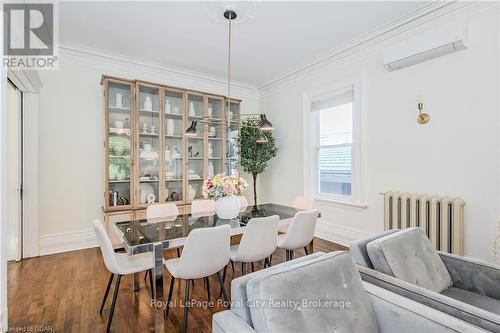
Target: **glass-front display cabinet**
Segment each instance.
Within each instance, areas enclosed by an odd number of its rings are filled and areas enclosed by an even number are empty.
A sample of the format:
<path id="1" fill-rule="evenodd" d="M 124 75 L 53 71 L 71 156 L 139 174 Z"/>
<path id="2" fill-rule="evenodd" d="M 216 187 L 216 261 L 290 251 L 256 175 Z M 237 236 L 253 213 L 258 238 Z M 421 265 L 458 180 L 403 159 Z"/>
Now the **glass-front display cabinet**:
<path id="1" fill-rule="evenodd" d="M 239 135 L 239 131 L 241 126 L 241 119 L 240 104 L 237 100 L 236 102 L 232 101 L 230 105 L 230 112 L 226 113 L 228 114 L 226 135 L 225 139 L 226 139 L 225 161 L 224 172 L 227 174 L 231 174 L 239 172 L 239 154 L 237 146 L 237 139 Z M 226 110 L 227 108 L 227 101 L 226 103 Z"/>
<path id="2" fill-rule="evenodd" d="M 134 86 L 132 82 L 110 79 L 103 82 L 105 99 L 104 105 L 105 113 L 105 140 L 104 144 L 105 150 L 105 178 L 104 205 L 105 209 L 111 211 L 115 210 L 128 209 L 132 207 L 133 180 L 133 134 L 134 130 L 133 125 Z"/>
<path id="3" fill-rule="evenodd" d="M 240 101 L 233 100 L 228 111 L 226 97 L 140 81 L 103 76 L 105 115 L 105 204 L 103 208 L 105 212 L 125 210 L 138 211 L 145 209 L 149 204 L 173 202 L 179 205 L 184 205 L 202 197 L 202 185 L 205 178 L 220 173 L 232 173 L 237 171 L 239 158 L 235 143 L 239 132 L 241 115 L 240 108 Z M 196 136 L 187 136 L 183 134 L 193 121 L 197 121 Z"/>

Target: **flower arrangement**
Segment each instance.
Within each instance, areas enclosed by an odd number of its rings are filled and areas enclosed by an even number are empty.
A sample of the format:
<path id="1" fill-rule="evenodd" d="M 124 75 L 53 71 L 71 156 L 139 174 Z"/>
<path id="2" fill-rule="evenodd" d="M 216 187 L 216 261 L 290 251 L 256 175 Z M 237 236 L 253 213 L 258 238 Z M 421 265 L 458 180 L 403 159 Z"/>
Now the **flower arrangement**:
<path id="1" fill-rule="evenodd" d="M 207 199 L 211 199 L 215 200 L 233 195 L 239 195 L 242 191 L 248 187 L 248 184 L 243 178 L 236 174 L 230 175 L 218 174 L 210 178 L 205 178 L 202 189 L 204 198 Z"/>

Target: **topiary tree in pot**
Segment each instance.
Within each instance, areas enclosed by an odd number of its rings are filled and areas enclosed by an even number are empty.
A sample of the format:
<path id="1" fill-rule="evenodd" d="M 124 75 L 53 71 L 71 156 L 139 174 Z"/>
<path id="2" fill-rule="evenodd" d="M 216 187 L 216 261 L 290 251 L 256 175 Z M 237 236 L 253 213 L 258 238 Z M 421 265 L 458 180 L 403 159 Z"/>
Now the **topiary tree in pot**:
<path id="1" fill-rule="evenodd" d="M 276 145 L 276 141 L 271 132 L 266 132 L 265 135 L 267 139 L 267 143 L 258 143 L 257 141 L 258 135 L 263 133 L 259 130 L 260 121 L 254 118 L 250 118 L 243 121 L 242 124 L 239 137 L 237 139 L 237 144 L 240 154 L 240 164 L 245 172 L 251 174 L 253 178 L 254 201 L 254 205 L 257 206 L 257 175 L 264 172 L 268 164 L 268 161 L 277 155 L 278 149 Z"/>

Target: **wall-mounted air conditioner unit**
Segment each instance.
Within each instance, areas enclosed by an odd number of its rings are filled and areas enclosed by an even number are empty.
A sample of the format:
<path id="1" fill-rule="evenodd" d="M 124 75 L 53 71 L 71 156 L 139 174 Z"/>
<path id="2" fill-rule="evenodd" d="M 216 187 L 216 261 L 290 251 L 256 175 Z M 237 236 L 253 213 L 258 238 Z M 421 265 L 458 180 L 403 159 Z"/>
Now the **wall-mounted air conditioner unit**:
<path id="1" fill-rule="evenodd" d="M 384 50 L 384 66 L 388 71 L 392 71 L 417 64 L 429 60 L 467 48 L 466 47 L 466 28 L 454 24 L 439 27 L 435 29 L 427 31 L 389 47 Z"/>

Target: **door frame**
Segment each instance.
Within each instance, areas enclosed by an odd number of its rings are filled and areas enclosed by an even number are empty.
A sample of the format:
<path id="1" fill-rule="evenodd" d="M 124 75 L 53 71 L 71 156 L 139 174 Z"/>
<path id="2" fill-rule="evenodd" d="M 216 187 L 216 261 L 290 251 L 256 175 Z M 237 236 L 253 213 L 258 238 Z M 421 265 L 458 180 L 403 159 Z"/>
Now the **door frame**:
<path id="1" fill-rule="evenodd" d="M 23 218 L 22 233 L 22 258 L 36 257 L 40 255 L 39 246 L 39 92 L 42 84 L 36 71 L 31 71 L 9 70 L 7 73 L 7 79 L 20 89 L 23 95 L 22 140 L 23 160 L 22 158 L 23 198 L 23 205 L 22 214 Z"/>

